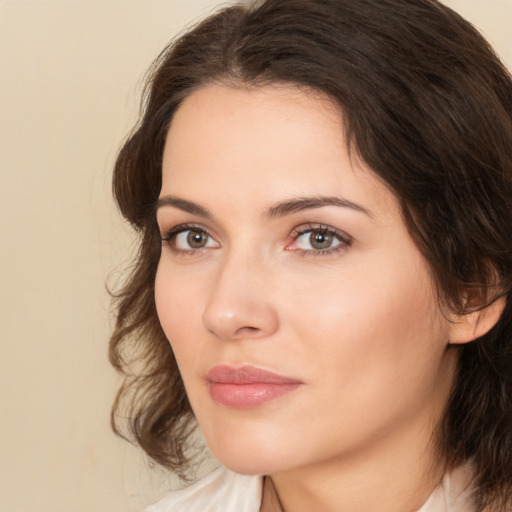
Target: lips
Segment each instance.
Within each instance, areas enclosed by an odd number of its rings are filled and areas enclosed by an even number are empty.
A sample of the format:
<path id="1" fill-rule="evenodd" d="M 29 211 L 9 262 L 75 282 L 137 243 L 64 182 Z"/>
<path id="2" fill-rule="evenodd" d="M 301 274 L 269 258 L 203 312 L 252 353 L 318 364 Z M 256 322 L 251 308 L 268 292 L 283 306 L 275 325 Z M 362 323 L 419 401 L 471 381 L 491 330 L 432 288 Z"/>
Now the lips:
<path id="1" fill-rule="evenodd" d="M 302 385 L 302 381 L 250 366 L 245 366 L 238 368 L 223 365 L 212 368 L 206 375 L 206 379 L 211 397 L 216 402 L 227 407 L 241 409 L 254 408 L 292 392 Z"/>

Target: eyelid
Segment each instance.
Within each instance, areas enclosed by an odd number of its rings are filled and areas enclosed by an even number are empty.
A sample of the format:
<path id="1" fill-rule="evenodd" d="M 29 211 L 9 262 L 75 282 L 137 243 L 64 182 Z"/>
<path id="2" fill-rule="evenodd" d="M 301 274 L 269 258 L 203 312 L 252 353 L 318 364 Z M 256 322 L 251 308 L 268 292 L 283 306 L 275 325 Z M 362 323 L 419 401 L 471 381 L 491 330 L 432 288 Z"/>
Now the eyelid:
<path id="1" fill-rule="evenodd" d="M 191 223 L 181 223 L 169 229 L 160 229 L 161 233 L 160 234 L 162 243 L 167 245 L 174 252 L 178 254 L 196 254 L 205 249 L 209 249 L 219 247 L 220 245 L 210 231 L 210 230 L 199 224 Z M 187 231 L 193 231 L 202 232 L 209 237 L 208 238 L 214 242 L 216 247 L 206 247 L 185 249 L 181 249 L 175 246 L 173 242 L 178 235 Z"/>
<path id="2" fill-rule="evenodd" d="M 284 250 L 301 252 L 304 255 L 314 255 L 318 256 L 345 250 L 352 244 L 353 238 L 343 231 L 328 225 L 317 223 L 309 223 L 295 227 L 290 234 Z M 178 254 L 197 254 L 203 250 L 221 247 L 216 238 L 209 229 L 200 224 L 192 223 L 183 223 L 174 226 L 169 229 L 160 228 L 162 242 L 170 247 L 172 251 Z M 323 249 L 304 249 L 291 246 L 302 236 L 316 231 L 327 233 L 335 237 L 340 243 L 336 246 Z M 193 230 L 205 233 L 208 238 L 215 243 L 215 247 L 207 246 L 198 248 L 182 249 L 175 246 L 173 242 L 180 233 Z"/>
<path id="3" fill-rule="evenodd" d="M 324 224 L 311 223 L 299 226 L 293 229 L 290 235 L 291 243 L 287 244 L 286 249 L 300 251 L 304 254 L 313 254 L 318 255 L 330 253 L 345 249 L 351 245 L 354 239 L 351 236 L 344 232 L 331 226 L 329 226 Z M 290 249 L 290 246 L 298 240 L 298 238 L 308 233 L 315 232 L 315 231 L 324 232 L 333 235 L 342 243 L 337 246 L 324 249 L 302 249 L 294 248 Z"/>
<path id="4" fill-rule="evenodd" d="M 191 223 L 182 223 L 184 224 L 179 224 L 168 229 L 160 228 L 160 234 L 162 241 L 168 242 L 176 235 L 184 231 L 191 230 L 203 231 L 208 234 L 210 233 L 202 226 L 197 224 Z"/>

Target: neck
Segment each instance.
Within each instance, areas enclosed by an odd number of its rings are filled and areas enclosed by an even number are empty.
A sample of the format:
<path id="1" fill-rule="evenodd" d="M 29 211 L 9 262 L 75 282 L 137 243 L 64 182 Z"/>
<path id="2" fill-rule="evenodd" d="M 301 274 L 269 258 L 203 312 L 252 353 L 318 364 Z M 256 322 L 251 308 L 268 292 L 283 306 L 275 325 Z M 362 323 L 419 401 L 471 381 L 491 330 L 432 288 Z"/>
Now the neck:
<path id="1" fill-rule="evenodd" d="M 313 510 L 321 510 L 325 512 L 387 512 L 412 512 L 419 509 L 441 480 L 445 470 L 444 464 L 439 464 L 437 452 L 432 440 L 432 429 L 425 428 L 425 418 L 417 418 L 417 428 L 406 428 L 394 431 L 382 436 L 362 451 L 337 459 L 283 473 L 273 475 L 266 479 L 261 512 L 307 512 Z M 418 429 L 423 432 L 421 438 L 418 437 Z"/>

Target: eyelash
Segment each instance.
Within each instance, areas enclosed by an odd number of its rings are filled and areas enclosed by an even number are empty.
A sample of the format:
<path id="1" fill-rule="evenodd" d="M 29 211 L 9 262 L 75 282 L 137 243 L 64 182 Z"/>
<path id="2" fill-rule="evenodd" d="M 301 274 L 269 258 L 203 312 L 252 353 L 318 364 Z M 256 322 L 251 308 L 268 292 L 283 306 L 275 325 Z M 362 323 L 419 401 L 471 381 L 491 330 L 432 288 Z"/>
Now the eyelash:
<path id="1" fill-rule="evenodd" d="M 340 242 L 340 244 L 334 247 L 330 247 L 326 249 L 320 249 L 316 250 L 312 249 L 295 249 L 302 256 L 316 257 L 323 256 L 339 252 L 347 249 L 352 243 L 352 239 L 350 236 L 343 232 L 328 226 L 319 224 L 310 224 L 306 226 L 300 226 L 294 229 L 291 234 L 292 242 L 296 242 L 300 237 L 306 234 L 318 232 L 320 234 L 325 234 L 331 236 Z"/>
<path id="2" fill-rule="evenodd" d="M 174 242 L 176 237 L 181 233 L 188 231 L 194 231 L 199 233 L 203 233 L 207 236 L 210 237 L 209 233 L 205 229 L 198 225 L 194 224 L 181 224 L 173 228 L 168 231 L 165 236 L 162 237 L 162 243 L 169 246 L 169 247 L 175 254 L 180 255 L 194 255 L 199 253 L 202 249 L 180 249 L 175 246 Z"/>
<path id="3" fill-rule="evenodd" d="M 341 243 L 340 244 L 326 249 L 294 249 L 302 256 L 311 256 L 315 257 L 332 254 L 341 251 L 346 250 L 352 243 L 352 238 L 345 233 L 328 226 L 319 224 L 308 224 L 310 225 L 301 226 L 294 228 L 290 235 L 291 243 L 287 243 L 287 247 L 298 240 L 303 235 L 316 232 L 323 234 L 330 235 Z M 175 246 L 174 241 L 179 234 L 188 231 L 194 231 L 205 235 L 211 239 L 209 232 L 197 224 L 181 224 L 169 230 L 162 238 L 162 243 L 168 245 L 173 252 L 178 255 L 196 255 L 206 248 L 186 249 L 180 249 Z"/>

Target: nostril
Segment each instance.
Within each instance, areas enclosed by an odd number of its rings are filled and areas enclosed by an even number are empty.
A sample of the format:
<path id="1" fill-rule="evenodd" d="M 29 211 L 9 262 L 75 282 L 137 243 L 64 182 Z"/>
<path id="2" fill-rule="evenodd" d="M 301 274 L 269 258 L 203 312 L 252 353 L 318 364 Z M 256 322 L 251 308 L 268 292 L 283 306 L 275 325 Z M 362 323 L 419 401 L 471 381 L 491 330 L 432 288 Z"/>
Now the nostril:
<path id="1" fill-rule="evenodd" d="M 259 328 L 251 326 L 246 326 L 239 328 L 236 333 L 236 336 L 240 338 L 241 337 L 253 337 L 261 332 Z"/>
<path id="2" fill-rule="evenodd" d="M 205 306 L 202 316 L 202 321 L 205 328 L 219 339 L 228 340 L 254 339 L 271 335 L 278 327 L 277 315 L 273 306 L 260 299 L 257 295 L 235 288 L 236 295 L 232 287 L 233 281 L 229 280 L 229 285 L 218 286 L 211 298 Z"/>

